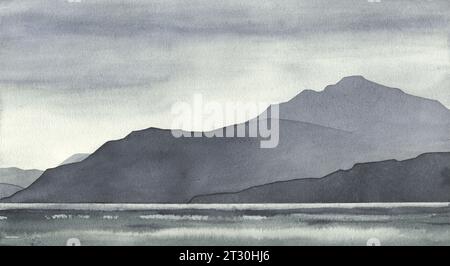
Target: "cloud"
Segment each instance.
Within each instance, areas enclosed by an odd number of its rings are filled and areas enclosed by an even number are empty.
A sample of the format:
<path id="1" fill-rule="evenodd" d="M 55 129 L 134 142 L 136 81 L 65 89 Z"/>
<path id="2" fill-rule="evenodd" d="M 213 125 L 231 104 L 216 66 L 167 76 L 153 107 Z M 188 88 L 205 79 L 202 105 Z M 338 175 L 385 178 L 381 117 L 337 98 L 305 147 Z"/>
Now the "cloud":
<path id="1" fill-rule="evenodd" d="M 168 81 L 182 69 L 184 57 L 174 58 L 173 51 L 180 50 L 185 43 L 195 41 L 204 42 L 213 41 L 218 38 L 229 39 L 246 39 L 253 38 L 279 40 L 318 40 L 325 36 L 341 34 L 352 37 L 374 33 L 406 34 L 413 32 L 445 30 L 448 26 L 447 1 L 427 2 L 425 6 L 422 1 L 390 1 L 386 3 L 371 3 L 361 0 L 327 1 L 267 1 L 263 4 L 258 1 L 195 1 L 187 3 L 183 1 L 84 1 L 80 3 L 71 3 L 67 1 L 24 0 L 2 2 L 0 32 L 2 53 L 0 53 L 0 84 L 32 86 L 52 86 L 61 89 L 100 89 L 143 86 Z"/>
<path id="2" fill-rule="evenodd" d="M 166 127 L 170 125 L 170 106 L 177 101 L 189 101 L 192 93 L 202 93 L 206 99 L 218 101 L 234 101 L 277 102 L 287 100 L 304 89 L 321 89 L 345 76 L 358 74 L 387 85 L 399 87 L 412 94 L 429 95 L 423 90 L 449 73 L 448 40 L 449 2 L 445 0 L 431 1 L 415 1 L 397 0 L 369 3 L 365 0 L 263 1 L 250 0 L 210 1 L 85 0 L 80 3 L 70 3 L 65 0 L 9 0 L 0 2 L 0 99 L 2 114 L 0 129 L 0 166 L 19 166 L 25 168 L 44 168 L 55 165 L 76 152 L 90 152 L 107 140 L 122 137 L 132 130 L 153 126 Z M 439 98 L 443 94 L 432 94 Z"/>
<path id="3" fill-rule="evenodd" d="M 70 3 L 63 1 L 24 0 L 20 5 L 15 2 L 2 17 L 4 27 L 14 25 L 24 33 L 40 35 L 86 35 L 119 38 L 135 38 L 142 35 L 150 37 L 154 33 L 170 33 L 178 35 L 207 35 L 224 34 L 247 35 L 285 35 L 289 36 L 338 31 L 395 30 L 426 29 L 433 27 L 446 27 L 449 15 L 445 8 L 450 6 L 446 0 L 423 3 L 425 1 L 388 1 L 376 4 L 361 0 L 325 1 L 267 1 L 263 4 L 259 1 L 188 1 L 85 1 L 81 3 Z"/>

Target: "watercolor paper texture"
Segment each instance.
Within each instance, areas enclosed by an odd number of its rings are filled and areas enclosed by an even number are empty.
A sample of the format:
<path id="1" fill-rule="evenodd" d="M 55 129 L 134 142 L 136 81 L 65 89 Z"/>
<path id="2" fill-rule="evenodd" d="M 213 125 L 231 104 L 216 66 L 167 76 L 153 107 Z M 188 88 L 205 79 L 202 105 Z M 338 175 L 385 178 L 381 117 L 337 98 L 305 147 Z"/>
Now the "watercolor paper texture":
<path id="1" fill-rule="evenodd" d="M 450 245 L 450 11 L 448 0 L 321 0 L 251 1 L 7 0 L 0 2 L 0 245 L 283 245 L 363 245 L 374 243 L 385 245 Z"/>

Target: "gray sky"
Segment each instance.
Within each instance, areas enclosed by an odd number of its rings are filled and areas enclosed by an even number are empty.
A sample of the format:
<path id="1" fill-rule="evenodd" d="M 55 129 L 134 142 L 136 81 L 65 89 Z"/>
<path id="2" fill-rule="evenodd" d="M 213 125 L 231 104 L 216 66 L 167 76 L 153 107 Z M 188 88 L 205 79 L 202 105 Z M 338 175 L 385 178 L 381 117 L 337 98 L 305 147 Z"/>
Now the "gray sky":
<path id="1" fill-rule="evenodd" d="M 193 93 L 202 93 L 207 100 L 273 102 L 286 101 L 304 89 L 320 90 L 348 75 L 362 75 L 371 80 L 391 86 L 398 87 L 411 94 L 434 98 L 450 107 L 449 0 L 384 0 L 380 3 L 371 3 L 366 0 L 244 1 L 119 1 L 113 0 L 97 1 L 81 0 L 80 4 L 61 0 L 2 0 L 0 7 L 0 167 L 13 166 L 44 169 L 58 164 L 74 153 L 91 152 L 107 140 L 121 138 L 133 130 L 151 127 L 170 127 L 170 107 L 178 101 L 190 101 Z"/>

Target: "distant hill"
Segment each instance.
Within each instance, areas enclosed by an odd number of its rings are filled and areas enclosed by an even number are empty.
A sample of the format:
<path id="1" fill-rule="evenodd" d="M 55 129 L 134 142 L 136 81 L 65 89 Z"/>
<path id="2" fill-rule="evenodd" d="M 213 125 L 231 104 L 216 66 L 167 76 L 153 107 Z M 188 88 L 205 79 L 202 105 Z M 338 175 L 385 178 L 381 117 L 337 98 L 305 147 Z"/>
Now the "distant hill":
<path id="1" fill-rule="evenodd" d="M 8 184 L 0 183 L 0 199 L 7 197 L 8 197 L 19 191 L 23 189 L 24 188 L 19 186 Z"/>
<path id="2" fill-rule="evenodd" d="M 32 183 L 37 180 L 37 179 L 43 172 L 44 171 L 32 169 L 34 170 L 25 170 L 13 167 L 9 168 L 0 168 L 0 183 L 7 184 L 15 185 L 23 188 L 27 187 Z"/>
<path id="3" fill-rule="evenodd" d="M 65 160 L 59 166 L 73 163 L 76 163 L 82 161 L 87 158 L 90 154 L 80 153 L 78 153 L 71 156 Z"/>
<path id="4" fill-rule="evenodd" d="M 199 196 L 192 199 L 191 203 L 344 203 L 367 202 L 450 202 L 450 153 L 434 153 L 422 155 L 414 159 L 403 161 L 392 160 L 380 162 L 359 164 L 348 170 L 341 170 L 320 179 L 299 179 L 273 183 L 246 189 L 239 192 Z"/>
<path id="5" fill-rule="evenodd" d="M 254 186 L 300 178 L 319 178 L 340 169 L 348 169 L 358 163 L 394 159 L 401 160 L 415 157 L 424 153 L 450 151 L 450 111 L 438 102 L 405 94 L 401 90 L 382 86 L 358 76 L 344 78 L 335 85 L 329 86 L 322 92 L 304 91 L 288 102 L 280 105 L 280 143 L 275 149 L 260 149 L 261 138 L 173 138 L 171 131 L 152 128 L 133 132 L 123 139 L 106 143 L 83 161 L 47 170 L 33 185 L 9 198 L 7 202 L 67 202 L 142 203 L 184 203 L 199 195 L 238 191 Z"/>

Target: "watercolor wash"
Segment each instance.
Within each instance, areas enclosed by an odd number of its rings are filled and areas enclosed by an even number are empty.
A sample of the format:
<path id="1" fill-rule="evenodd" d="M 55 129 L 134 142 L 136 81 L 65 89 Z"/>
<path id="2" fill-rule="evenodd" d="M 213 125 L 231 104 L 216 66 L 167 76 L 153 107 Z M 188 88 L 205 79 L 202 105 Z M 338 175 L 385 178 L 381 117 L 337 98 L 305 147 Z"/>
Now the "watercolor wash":
<path id="1" fill-rule="evenodd" d="M 57 245 L 221 245 L 450 245 L 450 112 L 449 1 L 365 0 L 212 1 L 94 0 L 9 0 L 0 3 L 0 245 L 24 246 Z M 212 261 L 209 253 L 190 253 L 187 249 L 182 260 Z"/>

